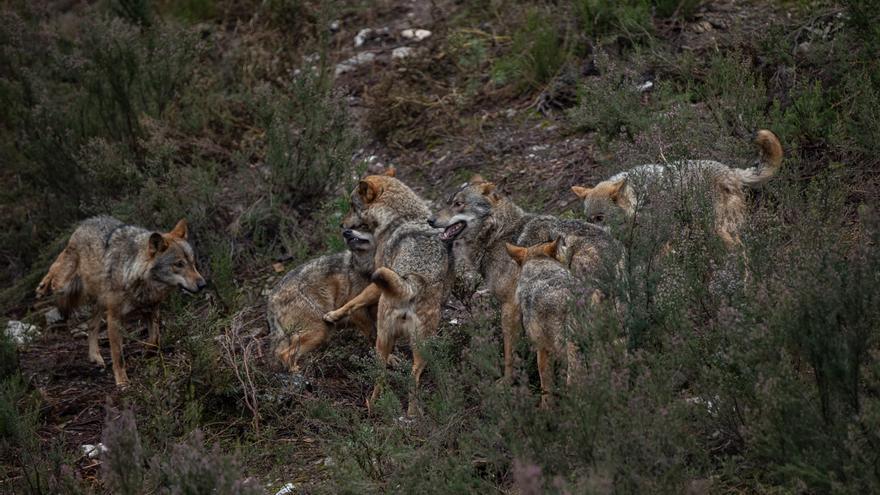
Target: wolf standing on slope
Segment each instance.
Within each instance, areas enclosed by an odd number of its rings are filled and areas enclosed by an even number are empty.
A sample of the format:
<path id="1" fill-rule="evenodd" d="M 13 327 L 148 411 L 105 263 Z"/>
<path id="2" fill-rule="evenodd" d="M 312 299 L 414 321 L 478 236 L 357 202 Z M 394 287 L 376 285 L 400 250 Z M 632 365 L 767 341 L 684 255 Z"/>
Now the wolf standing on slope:
<path id="1" fill-rule="evenodd" d="M 745 219 L 746 209 L 744 186 L 756 187 L 766 182 L 779 170 L 783 157 L 783 150 L 777 137 L 770 130 L 759 130 L 755 140 L 760 152 L 760 162 L 758 166 L 746 169 L 732 168 L 715 161 L 705 160 L 690 160 L 672 163 L 668 166 L 654 165 L 642 165 L 616 175 L 592 188 L 573 185 L 572 190 L 582 200 L 587 220 L 596 223 L 603 223 L 607 217 L 619 210 L 631 217 L 644 200 L 644 191 L 637 191 L 629 177 L 633 175 L 643 176 L 650 183 L 670 174 L 670 178 L 680 184 L 706 178 L 711 182 L 716 233 L 730 249 L 741 244 L 738 232 Z"/>
<path id="2" fill-rule="evenodd" d="M 98 347 L 98 335 L 103 311 L 106 316 L 108 336 L 116 385 L 122 387 L 129 383 L 124 364 L 120 328 L 123 319 L 134 312 L 148 311 L 150 315 L 148 345 L 158 347 L 160 325 L 158 306 L 172 290 L 178 288 L 190 293 L 196 293 L 207 284 L 196 268 L 193 250 L 187 240 L 187 222 L 181 219 L 169 233 L 161 233 L 126 224 L 110 216 L 98 216 L 82 222 L 69 239 L 68 244 L 52 265 L 36 290 L 38 297 L 56 293 L 62 312 L 68 313 L 83 303 L 95 303 L 96 307 L 89 323 L 89 360 L 104 367 L 104 362 Z"/>
<path id="3" fill-rule="evenodd" d="M 579 365 L 578 352 L 569 332 L 571 323 L 569 318 L 573 291 L 576 285 L 576 279 L 564 266 L 560 257 L 563 242 L 561 238 L 525 248 L 506 243 L 506 251 L 519 267 L 515 295 L 516 301 L 521 309 L 522 324 L 535 349 L 542 395 L 541 406 L 548 409 L 552 401 L 554 375 L 553 362 L 564 357 L 567 364 L 567 384 L 570 384 Z M 599 300 L 598 291 L 591 291 L 594 303 Z"/>
<path id="4" fill-rule="evenodd" d="M 501 303 L 501 322 L 504 344 L 504 377 L 510 380 L 513 376 L 514 347 L 521 331 L 521 313 L 515 297 L 518 268 L 507 252 L 505 243 L 529 246 L 563 236 L 567 244 L 567 262 L 576 276 L 586 278 L 592 276 L 601 267 L 600 254 L 611 242 L 610 236 L 601 228 L 581 220 L 565 220 L 549 215 L 537 215 L 526 213 L 510 199 L 497 192 L 495 185 L 476 175 L 449 198 L 447 206 L 429 220 L 431 226 L 443 229 L 440 238 L 451 245 L 454 241 L 458 241 L 467 257 L 483 278 L 488 289 Z"/>
<path id="5" fill-rule="evenodd" d="M 403 336 L 410 340 L 413 355 L 412 374 L 417 388 L 426 363 L 418 345 L 420 341 L 435 334 L 439 326 L 441 305 L 448 298 L 454 278 L 454 269 L 450 246 L 443 243 L 425 222 L 431 214 L 424 201 L 407 186 L 395 178 L 384 176 L 368 176 L 362 180 L 351 194 L 351 206 L 343 222 L 344 229 L 365 223 L 372 228 L 376 247 L 375 264 L 377 268 L 372 277 L 372 283 L 357 296 L 340 308 L 324 315 L 325 321 L 334 322 L 348 315 L 355 310 L 378 303 L 376 349 L 381 364 L 387 365 L 396 339 Z M 414 416 L 418 412 L 414 389 L 410 395 L 408 415 Z M 378 398 L 381 388 L 377 382 L 367 404 L 370 409 Z"/>

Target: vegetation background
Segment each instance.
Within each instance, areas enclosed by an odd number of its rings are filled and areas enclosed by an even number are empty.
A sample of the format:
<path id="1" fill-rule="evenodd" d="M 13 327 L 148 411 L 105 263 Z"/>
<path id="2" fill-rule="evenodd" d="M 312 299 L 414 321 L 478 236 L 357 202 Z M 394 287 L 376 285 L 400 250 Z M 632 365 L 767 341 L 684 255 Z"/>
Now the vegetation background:
<path id="1" fill-rule="evenodd" d="M 877 212 L 880 145 L 880 9 L 870 0 L 819 1 L 643 0 L 506 1 L 116 0 L 8 1 L 0 6 L 0 316 L 40 326 L 41 334 L 24 346 L 0 338 L 0 493 L 273 493 L 290 481 L 298 493 L 424 492 L 535 493 L 877 493 L 880 489 L 880 220 Z M 588 362 L 585 378 L 561 393 L 553 412 L 537 411 L 537 374 L 527 342 L 522 342 L 515 386 L 501 385 L 499 325 L 495 303 L 462 287 L 446 310 L 442 330 L 425 348 L 431 358 L 418 421 L 400 421 L 407 367 L 394 370 L 376 416 L 368 418 L 362 402 L 376 374 L 369 346 L 356 332 L 342 331 L 308 362 L 308 386 L 294 385 L 265 358 L 264 292 L 288 269 L 315 255 L 342 249 L 337 227 L 355 178 L 390 165 L 424 197 L 438 201 L 473 173 L 482 173 L 528 210 L 578 216 L 570 185 L 591 184 L 637 164 L 700 157 L 745 167 L 755 159 L 749 136 L 762 127 L 778 133 L 787 155 L 779 177 L 751 196 L 744 257 L 729 257 L 710 233 L 711 217 L 697 193 L 670 199 L 617 233 L 625 272 L 599 280 L 619 304 L 593 308 L 577 303 L 578 340 Z M 150 357 L 137 342 L 144 332 L 130 326 L 126 350 L 133 387 L 118 393 L 110 375 L 87 365 L 80 315 L 69 322 L 47 323 L 48 303 L 33 300 L 34 287 L 78 221 L 104 212 L 143 226 L 167 229 L 184 216 L 210 290 L 196 298 L 173 297 L 165 309 L 162 353 Z M 99 441 L 110 450 L 93 459 L 79 448 Z M 401 35 L 408 28 L 429 29 L 432 36 L 419 41 Z M 668 257 L 656 256 L 670 238 L 677 247 Z"/>

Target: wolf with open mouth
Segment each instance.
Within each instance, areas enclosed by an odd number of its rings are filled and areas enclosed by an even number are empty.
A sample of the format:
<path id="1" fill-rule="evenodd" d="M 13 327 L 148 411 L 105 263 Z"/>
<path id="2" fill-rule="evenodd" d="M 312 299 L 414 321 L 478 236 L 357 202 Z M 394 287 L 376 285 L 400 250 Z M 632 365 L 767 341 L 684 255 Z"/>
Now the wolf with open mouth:
<path id="1" fill-rule="evenodd" d="M 267 316 L 274 355 L 290 372 L 299 372 L 301 358 L 327 341 L 331 332 L 331 325 L 323 320 L 323 315 L 349 301 L 369 285 L 374 265 L 375 244 L 373 235 L 367 226 L 362 224 L 343 230 L 342 235 L 349 250 L 315 258 L 297 267 L 286 274 L 267 297 Z M 344 323 L 348 323 L 355 327 L 366 337 L 372 340 L 375 332 L 375 305 L 352 312 Z"/>
<path id="2" fill-rule="evenodd" d="M 602 228 L 582 220 L 563 220 L 551 215 L 536 215 L 525 212 L 511 200 L 498 192 L 496 186 L 479 176 L 475 176 L 448 198 L 446 206 L 429 219 L 429 225 L 442 230 L 439 235 L 440 239 L 450 244 L 457 241 L 460 255 L 465 256 L 483 278 L 488 289 L 501 303 L 501 323 L 504 340 L 504 377 L 511 380 L 513 374 L 513 350 L 522 328 L 520 310 L 516 302 L 515 294 L 519 268 L 506 251 L 506 243 L 522 246 L 529 246 L 563 237 L 569 247 L 564 259 L 570 270 L 580 278 L 593 277 L 601 265 L 600 254 L 611 241 L 609 234 Z"/>

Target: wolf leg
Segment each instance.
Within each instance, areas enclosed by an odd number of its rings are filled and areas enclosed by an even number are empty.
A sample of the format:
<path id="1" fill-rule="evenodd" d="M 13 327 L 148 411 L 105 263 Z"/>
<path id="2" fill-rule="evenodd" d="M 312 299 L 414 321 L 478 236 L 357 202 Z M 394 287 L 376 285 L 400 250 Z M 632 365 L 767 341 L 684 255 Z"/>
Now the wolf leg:
<path id="1" fill-rule="evenodd" d="M 334 323 L 349 315 L 354 311 L 372 305 L 377 304 L 382 293 L 381 289 L 375 284 L 371 283 L 360 293 L 341 307 L 333 311 L 326 313 L 323 317 L 324 321 L 330 323 Z"/>
<path id="2" fill-rule="evenodd" d="M 394 337 L 383 331 L 380 323 L 380 328 L 377 335 L 376 344 L 377 357 L 384 373 L 389 363 L 389 358 L 394 346 L 395 341 Z M 378 399 L 381 392 L 381 385 L 383 378 L 379 376 L 367 404 L 368 412 L 372 414 L 374 405 Z"/>
<path id="3" fill-rule="evenodd" d="M 326 325 L 323 321 L 315 321 L 310 327 L 299 333 L 291 337 L 287 346 L 276 351 L 276 354 L 283 363 L 287 364 L 288 368 L 291 372 L 297 372 L 299 369 L 299 359 L 303 356 L 311 352 L 326 341 L 328 337 L 328 333 Z"/>
<path id="4" fill-rule="evenodd" d="M 502 304 L 501 313 L 501 320 L 504 348 L 504 379 L 512 382 L 514 370 L 514 353 L 521 327 L 521 317 L 520 308 L 514 303 L 508 302 Z"/>
<path id="5" fill-rule="evenodd" d="M 101 322 L 101 311 L 96 307 L 88 323 L 89 328 L 88 341 L 88 360 L 104 368 L 105 363 L 100 353 L 98 340 Z"/>
<path id="6" fill-rule="evenodd" d="M 122 388 L 126 387 L 129 382 L 125 368 L 122 346 L 122 339 L 120 333 L 120 317 L 117 313 L 116 309 L 111 306 L 107 311 L 107 317 L 108 337 L 110 345 L 113 371 L 115 380 L 117 387 Z"/>
<path id="7" fill-rule="evenodd" d="M 418 404 L 417 394 L 421 375 L 424 370 L 427 363 L 421 353 L 414 346 L 412 351 L 413 357 L 413 361 L 411 373 L 414 380 L 413 388 L 410 393 L 409 402 L 407 410 L 407 417 L 413 417 L 418 416 L 420 412 Z"/>
<path id="8" fill-rule="evenodd" d="M 537 351 L 537 362 L 541 385 L 541 409 L 549 409 L 552 405 L 553 372 L 552 359 L 548 350 L 542 348 Z"/>
<path id="9" fill-rule="evenodd" d="M 159 349 L 160 329 L 160 318 L 158 306 L 152 310 L 150 314 L 149 330 L 147 342 L 147 346 L 153 348 L 157 353 Z"/>

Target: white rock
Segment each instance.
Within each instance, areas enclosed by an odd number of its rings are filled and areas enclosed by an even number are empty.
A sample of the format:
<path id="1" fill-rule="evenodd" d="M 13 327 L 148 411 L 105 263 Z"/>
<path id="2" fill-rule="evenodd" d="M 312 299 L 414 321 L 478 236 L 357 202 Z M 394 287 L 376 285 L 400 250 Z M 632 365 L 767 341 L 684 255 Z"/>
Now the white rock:
<path id="1" fill-rule="evenodd" d="M 354 45 L 356 48 L 360 47 L 370 38 L 373 33 L 373 29 L 369 28 L 365 28 L 360 30 L 357 34 L 354 39 Z"/>
<path id="2" fill-rule="evenodd" d="M 329 25 L 329 29 L 333 32 L 335 32 L 339 30 L 340 26 L 340 21 L 338 20 L 334 20 L 336 21 L 332 21 Z"/>
<path id="3" fill-rule="evenodd" d="M 335 75 L 343 74 L 352 71 L 360 65 L 373 62 L 376 57 L 374 53 L 370 52 L 362 52 L 338 64 L 335 69 Z"/>
<path id="4" fill-rule="evenodd" d="M 413 55 L 416 51 L 412 48 L 407 46 L 404 46 L 393 49 L 392 54 L 392 59 L 402 59 Z"/>
<path id="5" fill-rule="evenodd" d="M 294 493 L 295 485 L 292 483 L 287 483 L 278 491 L 277 491 L 275 495 L 289 495 Z"/>
<path id="6" fill-rule="evenodd" d="M 9 320 L 7 324 L 5 332 L 8 337 L 16 344 L 21 345 L 28 343 L 39 334 L 39 328 L 34 325 L 28 324 L 15 320 Z"/>
<path id="7" fill-rule="evenodd" d="M 638 86 L 636 88 L 639 93 L 649 91 L 653 89 L 654 85 L 653 81 L 647 81 L 642 84 Z"/>
<path id="8" fill-rule="evenodd" d="M 59 322 L 63 320 L 63 316 L 61 315 L 60 310 L 56 307 L 54 307 L 44 315 L 47 325 L 51 325 L 55 323 Z"/>
<path id="9" fill-rule="evenodd" d="M 106 452 L 109 450 L 101 443 L 96 444 L 98 445 L 85 444 L 80 447 L 81 453 L 91 459 L 95 459 L 101 454 Z"/>
<path id="10" fill-rule="evenodd" d="M 401 32 L 401 34 L 404 38 L 413 40 L 418 42 L 424 40 L 432 35 L 431 31 L 423 29 L 406 29 Z"/>

